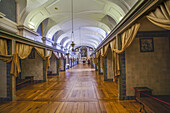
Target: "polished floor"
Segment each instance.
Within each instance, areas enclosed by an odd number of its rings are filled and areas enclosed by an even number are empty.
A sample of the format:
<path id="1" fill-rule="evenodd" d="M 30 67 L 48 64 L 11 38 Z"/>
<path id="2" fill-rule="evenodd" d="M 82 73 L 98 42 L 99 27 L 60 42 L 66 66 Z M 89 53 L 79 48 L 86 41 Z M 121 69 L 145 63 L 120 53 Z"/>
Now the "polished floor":
<path id="1" fill-rule="evenodd" d="M 118 98 L 118 88 L 117 84 L 112 82 L 113 81 L 103 81 L 103 77 L 101 75 L 97 75 L 94 69 L 90 68 L 90 66 L 86 64 L 79 64 L 73 68 L 66 71 L 67 72 L 62 72 L 61 71 L 60 76 L 51 76 L 48 78 L 48 82 L 34 84 L 17 90 L 17 100 L 12 102 L 8 102 L 1 104 L 0 105 L 0 113 L 138 113 L 141 105 L 134 100 L 119 101 Z"/>

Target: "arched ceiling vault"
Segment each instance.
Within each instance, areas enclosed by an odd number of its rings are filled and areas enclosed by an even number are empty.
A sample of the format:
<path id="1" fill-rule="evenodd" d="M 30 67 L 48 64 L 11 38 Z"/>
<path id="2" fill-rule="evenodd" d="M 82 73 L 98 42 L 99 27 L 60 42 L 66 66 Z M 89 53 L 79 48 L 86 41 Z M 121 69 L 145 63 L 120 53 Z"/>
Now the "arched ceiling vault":
<path id="1" fill-rule="evenodd" d="M 90 39 L 86 39 L 88 40 L 80 42 L 75 42 L 75 45 L 79 45 L 83 43 L 88 43 L 92 45 L 96 48 L 98 45 L 98 43 L 94 40 Z M 63 45 L 64 47 L 68 49 L 71 45 L 70 45 L 72 41 L 70 40 L 69 40 L 65 41 L 65 43 Z"/>
<path id="2" fill-rule="evenodd" d="M 87 45 L 91 47 L 96 48 L 101 42 L 119 22 L 125 15 L 134 5 L 138 0 L 73 0 L 74 6 L 73 8 L 74 12 L 74 37 L 73 39 L 76 44 L 76 46 Z M 41 23 L 44 25 L 43 33 L 47 38 L 51 40 L 55 43 L 55 42 L 66 48 L 70 49 L 71 37 L 71 32 L 72 28 L 71 24 L 71 0 L 20 0 L 16 0 L 17 3 L 21 6 L 19 10 L 20 23 L 18 24 L 22 24 L 26 26 L 35 31 L 37 31 L 37 29 Z"/>

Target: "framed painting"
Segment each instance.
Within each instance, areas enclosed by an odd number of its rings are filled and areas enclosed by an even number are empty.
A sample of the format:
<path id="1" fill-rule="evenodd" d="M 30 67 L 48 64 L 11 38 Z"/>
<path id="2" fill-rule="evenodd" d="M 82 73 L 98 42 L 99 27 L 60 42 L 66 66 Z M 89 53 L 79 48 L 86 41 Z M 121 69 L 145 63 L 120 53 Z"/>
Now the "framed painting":
<path id="1" fill-rule="evenodd" d="M 153 38 L 140 38 L 140 52 L 154 52 L 154 45 Z"/>

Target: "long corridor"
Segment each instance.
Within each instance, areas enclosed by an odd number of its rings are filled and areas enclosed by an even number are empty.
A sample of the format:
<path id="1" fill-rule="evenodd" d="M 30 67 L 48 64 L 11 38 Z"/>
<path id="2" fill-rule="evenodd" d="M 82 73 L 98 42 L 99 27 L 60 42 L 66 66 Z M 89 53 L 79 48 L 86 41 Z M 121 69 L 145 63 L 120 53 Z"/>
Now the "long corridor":
<path id="1" fill-rule="evenodd" d="M 73 68 L 68 70 L 65 72 L 60 72 L 60 76 L 52 76 L 48 77 L 48 82 L 33 84 L 17 90 L 17 100 L 12 102 L 8 102 L 2 103 L 0 105 L 0 113 L 135 113 L 139 112 L 140 106 L 141 105 L 134 100 L 119 101 L 118 98 L 118 88 L 117 84 L 111 81 L 103 81 L 103 76 L 99 75 L 97 75 L 96 71 L 86 64 L 79 64 Z"/>

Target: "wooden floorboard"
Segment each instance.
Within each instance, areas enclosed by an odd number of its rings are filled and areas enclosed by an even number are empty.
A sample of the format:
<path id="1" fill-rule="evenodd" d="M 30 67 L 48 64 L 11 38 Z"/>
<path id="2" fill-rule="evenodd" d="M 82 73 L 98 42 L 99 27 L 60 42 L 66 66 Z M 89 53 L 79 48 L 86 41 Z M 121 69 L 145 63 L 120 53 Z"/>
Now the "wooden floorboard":
<path id="1" fill-rule="evenodd" d="M 118 88 L 117 84 L 111 81 L 103 81 L 103 77 L 102 75 L 98 75 L 94 69 L 90 68 L 90 66 L 88 65 L 80 64 L 80 65 L 73 67 L 75 68 L 70 69 L 65 72 L 61 72 L 59 76 L 52 76 L 48 77 L 48 82 L 33 84 L 17 90 L 17 100 L 12 102 L 5 102 L 0 104 L 0 113 L 138 113 L 140 108 L 140 104 L 135 101 L 130 100 L 128 101 L 119 101 L 118 98 Z"/>

